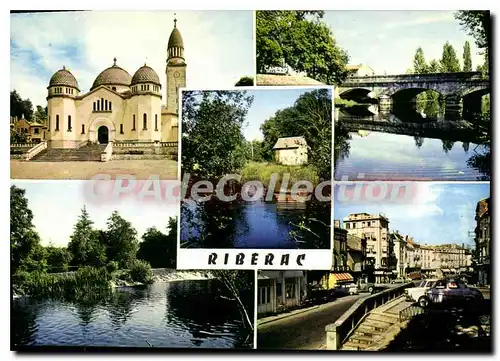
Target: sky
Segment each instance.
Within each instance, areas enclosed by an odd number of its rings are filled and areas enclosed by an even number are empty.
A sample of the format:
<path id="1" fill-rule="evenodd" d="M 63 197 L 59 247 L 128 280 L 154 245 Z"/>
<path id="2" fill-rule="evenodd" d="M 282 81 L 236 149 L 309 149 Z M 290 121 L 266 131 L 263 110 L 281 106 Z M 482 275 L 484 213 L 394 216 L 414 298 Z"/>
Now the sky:
<path id="1" fill-rule="evenodd" d="M 122 217 L 131 223 L 141 237 L 149 227 L 155 227 L 166 234 L 166 228 L 169 217 L 177 216 L 179 208 L 178 204 L 168 204 L 164 201 L 149 201 L 145 203 L 136 197 L 129 197 L 112 202 L 103 200 L 96 202 L 88 196 L 88 188 L 84 185 L 92 183 L 88 181 L 33 181 L 13 180 L 10 184 L 26 190 L 25 196 L 28 200 L 28 206 L 34 214 L 33 222 L 36 230 L 39 234 L 43 245 L 66 246 L 73 232 L 73 228 L 82 210 L 85 205 L 96 229 L 106 229 L 106 222 L 113 211 L 117 210 Z"/>
<path id="2" fill-rule="evenodd" d="M 64 65 L 76 76 L 81 91 L 87 92 L 99 73 L 113 64 L 113 58 L 117 57 L 117 64 L 133 75 L 145 62 L 158 73 L 164 92 L 166 79 L 165 72 L 168 40 L 173 27 L 173 19 L 177 18 L 177 26 L 184 40 L 184 53 L 187 65 L 187 87 L 199 88 L 216 87 L 232 87 L 242 76 L 254 74 L 253 45 L 253 11 L 183 11 L 174 13 L 169 11 L 92 11 L 88 12 L 72 12 L 25 14 L 11 14 L 11 90 L 17 90 L 23 99 L 29 97 L 34 105 L 46 105 L 47 87 L 51 76 Z"/>
<path id="3" fill-rule="evenodd" d="M 266 120 L 275 115 L 278 110 L 293 106 L 296 100 L 303 94 L 318 88 L 299 87 L 297 88 L 278 88 L 255 90 L 249 90 L 246 95 L 253 95 L 254 99 L 252 105 L 247 114 L 247 125 L 244 129 L 243 134 L 248 141 L 255 140 L 255 139 L 263 141 L 263 135 L 259 128 Z"/>
<path id="4" fill-rule="evenodd" d="M 371 66 L 377 75 L 390 74 L 404 74 L 413 64 L 413 58 L 418 47 L 422 47 L 426 61 L 441 58 L 443 46 L 447 40 L 453 45 L 462 66 L 463 48 L 466 40 L 470 42 L 473 68 L 483 63 L 483 56 L 479 55 L 473 38 L 467 35 L 466 31 L 462 29 L 458 21 L 454 19 L 452 11 L 326 11 L 323 21 L 330 27 L 338 44 L 347 51 L 350 57 L 349 64 L 365 64 Z"/>
<path id="5" fill-rule="evenodd" d="M 389 227 L 391 231 L 398 230 L 400 234 L 408 234 L 421 244 L 447 244 L 451 243 L 462 244 L 473 244 L 473 238 L 468 234 L 476 228 L 475 211 L 478 201 L 490 196 L 490 183 L 432 183 L 422 182 L 418 184 L 418 189 L 413 201 L 405 204 L 387 201 L 373 202 L 369 203 L 361 201 L 355 202 L 350 201 L 342 202 L 336 189 L 334 204 L 334 218 L 342 220 L 352 213 L 360 213 L 365 212 L 370 214 L 383 213 L 389 218 Z"/>

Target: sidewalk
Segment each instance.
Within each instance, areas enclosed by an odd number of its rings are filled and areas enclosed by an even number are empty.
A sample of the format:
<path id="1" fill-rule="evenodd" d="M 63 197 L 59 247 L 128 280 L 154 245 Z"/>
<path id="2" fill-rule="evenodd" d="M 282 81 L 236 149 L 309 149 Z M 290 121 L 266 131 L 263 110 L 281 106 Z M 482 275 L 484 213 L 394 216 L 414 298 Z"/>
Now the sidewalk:
<path id="1" fill-rule="evenodd" d="M 257 320 L 257 327 L 261 325 L 281 319 L 289 317 L 312 310 L 317 309 L 323 305 L 331 303 L 332 302 L 330 302 L 321 305 L 317 305 L 304 308 L 300 308 L 292 311 L 286 312 L 276 315 L 265 317 L 258 319 Z M 336 301 L 331 301 L 334 302 Z"/>

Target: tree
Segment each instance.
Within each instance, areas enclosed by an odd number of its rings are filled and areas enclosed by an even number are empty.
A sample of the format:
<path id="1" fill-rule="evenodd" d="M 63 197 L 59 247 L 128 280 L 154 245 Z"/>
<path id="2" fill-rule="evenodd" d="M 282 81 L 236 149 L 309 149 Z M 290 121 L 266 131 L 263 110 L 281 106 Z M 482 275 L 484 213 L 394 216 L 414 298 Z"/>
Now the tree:
<path id="1" fill-rule="evenodd" d="M 31 121 L 33 117 L 34 112 L 33 111 L 33 107 L 32 103 L 30 99 L 22 99 L 20 95 L 18 94 L 16 90 L 10 91 L 10 116 L 20 118 L 24 117 L 26 120 Z"/>
<path id="2" fill-rule="evenodd" d="M 348 54 L 337 45 L 329 27 L 321 21 L 324 11 L 256 11 L 256 35 L 257 73 L 264 73 L 267 67 L 287 65 L 299 72 L 305 72 L 307 76 L 328 84 L 340 84 L 348 74 L 346 67 L 348 60 Z"/>
<path id="3" fill-rule="evenodd" d="M 137 236 L 137 231 L 133 228 L 131 223 L 120 216 L 117 211 L 113 211 L 107 222 L 107 228 L 103 235 L 105 236 L 106 254 L 109 261 L 114 261 L 118 262 L 121 268 L 128 268 L 136 258 L 136 256 L 139 246 Z"/>
<path id="4" fill-rule="evenodd" d="M 428 69 L 428 73 L 438 73 L 440 70 L 440 66 L 439 62 L 435 59 L 432 59 L 429 64 Z"/>
<path id="5" fill-rule="evenodd" d="M 423 50 L 420 46 L 416 52 L 414 58 L 413 64 L 413 69 L 415 74 L 425 74 L 429 72 L 429 68 L 426 63 Z"/>
<path id="6" fill-rule="evenodd" d="M 175 269 L 176 265 L 177 235 L 177 220 L 175 217 L 171 217 L 168 222 L 167 233 L 166 235 L 154 227 L 149 228 L 142 236 L 142 241 L 139 246 L 137 257 L 139 259 L 149 262 L 152 268 L 170 268 Z"/>
<path id="7" fill-rule="evenodd" d="M 443 51 L 442 56 L 440 63 L 441 67 L 441 72 L 445 73 L 454 72 L 460 72 L 460 64 L 455 50 L 452 45 L 448 42 L 446 42 L 443 47 Z"/>
<path id="8" fill-rule="evenodd" d="M 36 106 L 37 109 L 34 114 L 35 118 L 38 122 L 43 124 L 47 124 L 48 115 L 47 114 L 47 107 L 45 107 L 45 108 L 39 105 Z"/>
<path id="9" fill-rule="evenodd" d="M 254 85 L 254 81 L 253 77 L 247 76 L 242 76 L 235 85 L 236 86 L 252 86 Z"/>
<path id="10" fill-rule="evenodd" d="M 29 139 L 29 136 L 27 132 L 23 132 L 19 129 L 11 128 L 10 133 L 10 143 L 13 144 L 17 144 L 22 143 L 20 144 L 28 143 Z"/>
<path id="11" fill-rule="evenodd" d="M 463 58 L 463 71 L 466 72 L 471 72 L 472 70 L 472 65 L 471 54 L 470 45 L 468 41 L 466 41 L 464 45 Z"/>
<path id="12" fill-rule="evenodd" d="M 61 247 L 49 246 L 45 247 L 45 251 L 47 263 L 47 267 L 49 272 L 67 272 L 69 264 L 71 260 L 71 254 L 67 248 Z"/>
<path id="13" fill-rule="evenodd" d="M 74 227 L 73 233 L 70 237 L 70 241 L 68 245 L 68 249 L 72 257 L 71 266 L 103 266 L 106 262 L 106 252 L 105 245 L 100 242 L 99 236 L 99 232 L 93 228 L 93 222 L 90 218 L 85 206 L 81 209 L 81 213 Z"/>
<path id="14" fill-rule="evenodd" d="M 236 302 L 242 317 L 242 320 L 247 328 L 253 333 L 254 328 L 253 317 L 253 304 L 251 295 L 253 294 L 255 287 L 254 285 L 255 281 L 254 273 L 249 271 L 227 270 L 213 270 L 212 273 L 225 287 L 231 297 L 230 299 Z"/>
<path id="15" fill-rule="evenodd" d="M 490 45 L 491 38 L 490 37 L 490 11 L 463 10 L 455 13 L 455 18 L 459 21 L 461 25 L 467 32 L 471 36 L 475 39 L 476 45 L 479 49 L 482 49 L 486 52 L 488 52 Z"/>
<path id="16" fill-rule="evenodd" d="M 25 195 L 26 191 L 13 185 L 10 189 L 10 231 L 11 253 L 11 270 L 13 274 L 19 270 L 26 271 L 45 270 L 46 266 L 43 249 L 41 245 L 39 236 L 35 229 L 33 222 L 33 214 L 28 205 L 28 201 Z"/>
<path id="17" fill-rule="evenodd" d="M 182 145 L 182 171 L 207 179 L 214 179 L 223 176 L 241 168 L 245 162 L 244 153 L 244 139 L 242 131 L 248 111 L 253 101 L 253 96 L 248 96 L 246 91 L 192 91 L 183 93 L 183 105 L 182 122 L 183 126 Z"/>

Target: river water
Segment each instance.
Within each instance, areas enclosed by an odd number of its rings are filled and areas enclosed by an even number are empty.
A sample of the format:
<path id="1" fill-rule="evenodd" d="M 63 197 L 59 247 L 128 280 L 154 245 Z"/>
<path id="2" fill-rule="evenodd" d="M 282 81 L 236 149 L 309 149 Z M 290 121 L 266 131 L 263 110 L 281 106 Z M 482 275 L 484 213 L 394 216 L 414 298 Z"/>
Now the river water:
<path id="1" fill-rule="evenodd" d="M 415 112 L 411 115 L 391 114 L 385 119 L 381 119 L 381 115 L 359 112 L 355 113 L 344 110 L 336 112 L 336 120 L 345 126 L 346 131 L 342 132 L 337 125 L 335 132 L 335 180 L 364 180 L 467 180 L 472 181 L 489 180 L 490 176 L 489 158 L 490 154 L 489 147 L 475 143 L 475 134 L 445 130 L 447 120 L 440 116 L 436 120 L 436 128 L 410 129 L 407 124 L 424 124 L 427 120 Z M 380 120 L 387 120 L 389 124 L 385 124 Z M 444 129 L 439 129 L 441 123 Z"/>
<path id="2" fill-rule="evenodd" d="M 184 203 L 181 212 L 181 243 L 186 242 L 190 247 L 209 248 L 281 249 L 315 248 L 326 249 L 330 248 L 330 228 L 318 223 L 307 225 L 314 231 L 311 233 L 305 232 L 297 226 L 305 219 L 312 218 L 321 220 L 325 224 L 330 224 L 331 202 L 266 202 L 262 200 L 254 202 L 222 202 L 214 199 L 210 202 L 196 203 Z"/>
<path id="3" fill-rule="evenodd" d="M 105 299 L 83 301 L 39 300 L 24 298 L 14 300 L 12 306 L 12 323 L 11 343 L 15 346 L 88 346 L 113 347 L 147 347 L 164 348 L 252 348 L 253 338 L 245 328 L 235 302 L 221 298 L 221 285 L 215 280 L 191 281 L 159 282 L 140 288 L 121 288 Z"/>

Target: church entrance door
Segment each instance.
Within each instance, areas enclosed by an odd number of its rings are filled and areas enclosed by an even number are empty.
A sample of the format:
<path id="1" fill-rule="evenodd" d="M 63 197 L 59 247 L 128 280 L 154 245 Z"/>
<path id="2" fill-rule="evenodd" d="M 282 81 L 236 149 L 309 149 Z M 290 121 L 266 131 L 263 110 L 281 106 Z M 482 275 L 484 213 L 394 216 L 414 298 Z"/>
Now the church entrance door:
<path id="1" fill-rule="evenodd" d="M 108 143 L 109 139 L 109 134 L 108 127 L 106 126 L 100 126 L 98 129 L 98 143 L 100 144 L 104 144 Z"/>

